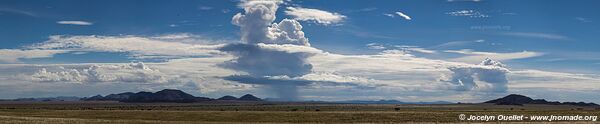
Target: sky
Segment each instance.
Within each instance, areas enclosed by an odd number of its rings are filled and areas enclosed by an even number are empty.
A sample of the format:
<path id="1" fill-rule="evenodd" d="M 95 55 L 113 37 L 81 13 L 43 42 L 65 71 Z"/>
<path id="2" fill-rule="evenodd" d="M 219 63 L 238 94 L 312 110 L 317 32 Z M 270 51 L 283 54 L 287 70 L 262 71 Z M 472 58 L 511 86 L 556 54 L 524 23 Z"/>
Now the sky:
<path id="1" fill-rule="evenodd" d="M 133 0 L 90 0 L 86 1 L 70 0 L 1 0 L 0 8 L 0 99 L 31 97 L 73 96 L 85 97 L 100 94 L 145 91 L 158 91 L 164 89 L 180 89 L 197 96 L 219 97 L 226 95 L 240 96 L 249 93 L 276 100 L 322 100 L 326 101 L 391 99 L 410 102 L 429 101 L 480 102 L 510 94 L 519 94 L 556 101 L 575 101 L 600 102 L 600 44 L 597 37 L 600 32 L 600 8 L 596 7 L 600 1 L 586 0 L 385 0 L 378 1 L 318 0 L 205 0 L 155 1 Z"/>

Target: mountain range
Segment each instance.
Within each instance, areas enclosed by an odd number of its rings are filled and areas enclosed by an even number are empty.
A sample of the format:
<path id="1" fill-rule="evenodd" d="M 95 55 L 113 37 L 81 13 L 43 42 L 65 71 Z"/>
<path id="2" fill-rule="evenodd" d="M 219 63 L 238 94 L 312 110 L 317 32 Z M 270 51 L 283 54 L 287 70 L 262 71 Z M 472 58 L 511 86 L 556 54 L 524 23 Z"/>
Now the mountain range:
<path id="1" fill-rule="evenodd" d="M 59 96 L 57 97 L 50 97 L 34 98 L 20 98 L 9 100 L 0 100 L 1 101 L 79 101 L 80 99 L 79 97 L 71 96 Z"/>
<path id="2" fill-rule="evenodd" d="M 121 102 L 140 103 L 163 102 L 187 103 L 194 102 L 210 101 L 219 100 L 226 100 L 249 101 L 261 101 L 263 100 L 250 94 L 247 94 L 239 98 L 231 96 L 225 96 L 218 99 L 214 99 L 206 97 L 197 97 L 184 92 L 179 90 L 169 89 L 165 89 L 154 93 L 141 91 L 137 93 L 127 92 L 116 94 L 110 94 L 106 96 L 97 95 L 87 98 L 83 98 L 80 100 L 87 101 L 117 101 Z"/>
<path id="3" fill-rule="evenodd" d="M 358 104 L 453 104 L 453 102 L 443 101 L 425 102 L 406 102 L 395 100 L 348 100 L 346 101 L 337 101 L 334 103 L 341 103 Z"/>
<path id="4" fill-rule="evenodd" d="M 497 99 L 484 102 L 485 103 L 492 103 L 496 105 L 516 105 L 533 104 L 537 104 L 556 105 L 566 105 L 585 106 L 597 106 L 599 105 L 594 103 L 576 102 L 561 102 L 563 103 L 556 101 L 547 101 L 543 99 L 533 99 L 529 97 L 522 95 L 515 94 L 511 94 L 502 98 Z"/>
<path id="5" fill-rule="evenodd" d="M 145 103 L 162 102 L 185 103 L 209 101 L 277 101 L 277 99 L 262 99 L 250 94 L 244 95 L 238 98 L 233 96 L 227 95 L 216 99 L 205 97 L 197 97 L 179 90 L 171 89 L 165 89 L 157 92 L 147 92 L 143 91 L 135 93 L 131 92 L 127 92 L 115 94 L 110 94 L 105 96 L 99 95 L 81 98 L 72 96 L 51 97 L 37 98 L 21 98 L 9 100 L 0 100 L 1 101 L 115 101 L 131 103 Z M 542 99 L 533 99 L 524 95 L 514 94 L 510 94 L 510 95 L 500 98 L 484 102 L 484 104 L 505 105 L 517 105 L 534 104 L 557 105 L 591 106 L 600 106 L 596 103 L 574 102 L 567 102 L 549 101 Z M 303 101 L 306 102 L 341 103 L 350 104 L 454 104 L 451 102 L 444 101 L 426 102 L 404 102 L 396 100 L 348 100 L 346 101 Z M 282 103 L 287 101 L 278 101 Z"/>

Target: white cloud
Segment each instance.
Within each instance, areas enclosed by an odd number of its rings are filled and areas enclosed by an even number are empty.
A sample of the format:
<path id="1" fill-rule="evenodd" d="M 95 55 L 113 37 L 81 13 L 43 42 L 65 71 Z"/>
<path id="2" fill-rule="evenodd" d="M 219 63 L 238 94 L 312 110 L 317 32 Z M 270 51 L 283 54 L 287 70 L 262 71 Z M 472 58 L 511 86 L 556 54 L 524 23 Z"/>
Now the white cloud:
<path id="1" fill-rule="evenodd" d="M 394 12 L 393 14 L 388 13 L 384 13 L 383 15 L 394 18 L 394 17 L 398 16 L 404 18 L 405 20 L 409 20 L 413 19 L 409 16 L 399 11 L 396 11 L 398 12 Z"/>
<path id="2" fill-rule="evenodd" d="M 488 90 L 494 92 L 498 92 L 502 93 L 507 91 L 507 87 L 508 81 L 506 74 L 510 72 L 505 66 L 505 65 L 499 62 L 487 58 L 481 62 L 478 66 L 455 66 L 447 68 L 453 72 L 448 79 L 442 79 L 442 80 L 450 82 L 454 84 L 458 85 L 457 90 L 465 91 L 474 90 Z"/>
<path id="3" fill-rule="evenodd" d="M 206 6 L 202 6 L 198 7 L 198 9 L 203 10 L 212 10 L 213 8 L 214 7 Z"/>
<path id="4" fill-rule="evenodd" d="M 501 91 L 505 85 L 507 93 L 524 88 L 558 88 L 576 90 L 595 90 L 589 87 L 598 86 L 598 76 L 530 70 L 512 70 L 508 73 L 504 73 L 508 82 L 503 84 L 486 78 L 499 79 L 492 76 L 484 76 L 501 69 L 503 65 L 488 63 L 479 65 L 420 58 L 401 52 L 385 52 L 373 55 L 345 55 L 329 53 L 308 46 L 267 44 L 257 44 L 263 49 L 288 53 L 310 53 L 315 54 L 306 61 L 312 65 L 311 71 L 304 75 L 295 77 L 274 75 L 268 76 L 270 80 L 298 82 L 309 82 L 309 85 L 298 86 L 297 94 L 302 98 L 311 96 L 332 97 L 339 99 L 368 98 L 395 99 L 410 101 L 444 100 L 465 102 L 486 100 L 489 96 L 488 92 Z M 223 94 L 229 94 L 253 92 L 266 97 L 274 97 L 272 93 L 259 90 L 264 88 L 259 85 L 239 83 L 219 78 L 228 75 L 243 75 L 247 73 L 236 70 L 221 68 L 219 64 L 236 58 L 236 56 L 225 55 L 200 58 L 175 59 L 162 63 L 132 63 L 65 64 L 61 65 L 0 65 L 0 69 L 7 71 L 0 72 L 0 79 L 12 82 L 19 82 L 23 85 L 9 85 L 0 83 L 0 85 L 26 90 L 25 83 L 29 89 L 25 91 L 46 91 L 50 93 L 57 93 L 78 90 L 70 87 L 73 83 L 81 85 L 80 89 L 95 90 L 89 87 L 108 87 L 122 90 L 116 92 L 169 88 L 190 88 L 208 95 L 219 96 Z M 458 85 L 450 80 L 457 73 L 456 79 L 466 79 L 457 77 L 474 77 L 473 81 L 478 87 L 465 91 L 456 90 L 466 85 Z M 458 73 L 449 69 L 453 67 L 465 68 L 467 73 Z M 47 85 L 52 85 L 55 90 L 41 88 Z M 162 38 L 180 38 L 184 36 L 165 36 Z M 396 97 L 392 94 L 406 94 L 406 97 Z M 88 92 L 90 96 L 99 92 Z M 28 78 L 18 78 L 25 74 Z M 13 66 L 20 66 L 16 68 L 7 68 Z M 500 65 L 495 67 L 489 65 Z"/>
<path id="5" fill-rule="evenodd" d="M 455 61 L 466 62 L 470 63 L 474 63 L 478 62 L 487 58 L 489 58 L 502 61 L 507 60 L 519 59 L 535 57 L 543 55 L 543 53 L 527 51 L 517 52 L 504 53 L 486 52 L 479 52 L 468 49 L 464 49 L 460 50 L 447 50 L 443 52 L 452 53 L 463 54 L 467 56 L 465 56 L 452 59 L 450 60 Z"/>
<path id="6" fill-rule="evenodd" d="M 50 36 L 50 40 L 34 45 L 28 47 L 32 49 L 53 50 L 57 49 L 75 51 L 84 51 L 107 52 L 127 52 L 132 54 L 132 57 L 146 58 L 151 57 L 164 57 L 168 58 L 186 56 L 208 56 L 221 54 L 216 48 L 223 46 L 219 44 L 211 45 L 203 45 L 191 44 L 194 43 L 207 43 L 208 41 L 188 35 L 172 35 L 156 36 L 152 37 L 126 36 L 66 36 L 56 35 L 54 36 Z"/>
<path id="7" fill-rule="evenodd" d="M 384 13 L 383 15 L 390 17 L 392 17 L 392 18 L 396 16 L 394 14 Z"/>
<path id="8" fill-rule="evenodd" d="M 310 53 L 314 54 L 318 53 L 322 53 L 325 52 L 321 50 L 313 47 L 308 46 L 304 46 L 287 44 L 280 45 L 276 44 L 268 44 L 260 43 L 256 45 L 261 48 L 261 49 L 277 51 L 281 51 L 289 53 Z"/>
<path id="9" fill-rule="evenodd" d="M 263 6 L 268 8 L 274 14 L 277 9 L 279 4 L 285 3 L 282 1 L 284 0 L 241 0 L 239 4 L 238 3 L 238 7 L 243 9 L 247 11 L 253 7 L 256 6 Z"/>
<path id="10" fill-rule="evenodd" d="M 271 80 L 294 82 L 310 82 L 309 85 L 299 86 L 297 90 L 299 96 L 311 95 L 312 91 L 319 92 L 326 92 L 318 89 L 327 89 L 331 92 L 362 93 L 370 97 L 393 98 L 388 94 L 409 93 L 422 93 L 415 98 L 402 98 L 416 100 L 431 99 L 446 96 L 450 94 L 456 95 L 465 93 L 480 92 L 490 92 L 487 90 L 501 89 L 502 85 L 497 86 L 487 82 L 481 83 L 479 78 L 474 79 L 474 83 L 479 83 L 477 90 L 467 91 L 455 91 L 460 85 L 450 82 L 440 81 L 440 79 L 451 79 L 444 77 L 456 73 L 447 68 L 454 67 L 473 68 L 470 70 L 483 70 L 480 65 L 474 65 L 421 58 L 410 55 L 406 51 L 420 51 L 426 53 L 436 52 L 413 46 L 392 46 L 392 48 L 401 48 L 410 49 L 405 51 L 395 50 L 387 50 L 375 55 L 344 55 L 328 53 L 310 46 L 287 44 L 271 44 L 259 43 L 255 44 L 259 49 L 290 54 L 313 54 L 304 61 L 312 66 L 311 70 L 298 76 L 286 76 L 290 79 L 278 78 L 283 75 L 266 75 Z M 107 83 L 121 83 L 125 85 L 134 87 L 156 89 L 173 87 L 182 88 L 191 88 L 203 93 L 214 95 L 249 92 L 248 90 L 264 89 L 259 85 L 238 83 L 234 81 L 226 80 L 219 78 L 228 75 L 244 75 L 249 73 L 243 71 L 221 68 L 219 64 L 236 58 L 238 56 L 220 55 L 199 58 L 181 59 L 175 59 L 162 63 L 153 63 L 134 66 L 139 64 L 115 63 L 97 64 L 45 65 L 41 67 L 29 66 L 32 72 L 24 74 L 29 75 L 28 81 L 51 83 L 58 85 L 69 85 L 55 83 L 69 82 L 87 85 L 101 85 Z M 182 54 L 177 52 L 156 52 L 158 48 L 147 47 L 143 49 L 134 47 L 128 43 L 142 43 L 159 44 L 159 46 L 170 46 L 176 48 L 185 48 L 190 46 L 206 44 L 212 42 L 201 42 L 195 45 L 194 35 L 186 34 L 174 34 L 147 37 L 129 36 L 83 36 L 76 38 L 72 36 L 61 38 L 55 42 L 51 40 L 31 47 L 38 49 L 61 49 L 78 50 L 85 48 L 91 51 L 111 51 L 132 52 L 136 53 L 169 55 Z M 14 77 L 15 71 L 0 73 L 0 79 L 4 79 Z M 460 54 L 490 54 L 463 50 Z M 535 82 L 518 76 L 520 81 L 511 81 L 512 83 L 525 82 Z M 336 96 L 342 98 L 349 98 L 349 95 Z M 33 86 L 38 86 L 46 84 L 29 84 Z M 444 92 L 444 94 L 436 94 L 430 92 Z M 586 85 L 593 81 L 584 80 Z M 508 78 L 512 80 L 511 74 L 507 74 Z M 382 91 L 379 93 L 369 93 L 374 91 Z M 71 38 L 78 40 L 64 40 Z M 512 85 L 508 84 L 509 90 Z M 103 43 L 108 46 L 99 45 Z M 287 88 L 288 91 L 295 90 Z M 195 82 L 190 86 L 186 85 Z M 476 97 L 471 100 L 478 100 Z"/>
<path id="11" fill-rule="evenodd" d="M 447 12 L 446 14 L 453 16 L 458 16 L 474 18 L 485 18 L 490 17 L 490 16 L 481 12 L 474 10 L 459 10 L 457 11 Z"/>
<path id="12" fill-rule="evenodd" d="M 307 80 L 318 82 L 340 82 L 355 83 L 360 85 L 364 85 L 371 84 L 375 82 L 375 80 L 370 79 L 362 77 L 350 76 L 340 74 L 332 73 L 318 72 L 314 72 L 316 73 L 311 73 L 297 78 Z"/>
<path id="13" fill-rule="evenodd" d="M 575 17 L 575 19 L 581 22 L 586 23 L 593 22 L 587 18 L 579 17 Z"/>
<path id="14" fill-rule="evenodd" d="M 294 20 L 284 19 L 279 23 L 274 23 L 267 29 L 269 29 L 269 33 L 268 37 L 272 40 L 264 43 L 286 44 L 292 44 L 299 45 L 310 46 L 308 39 L 304 36 L 304 32 L 302 30 L 302 25 L 298 22 Z"/>
<path id="15" fill-rule="evenodd" d="M 417 46 L 409 46 L 401 45 L 397 45 L 393 47 L 399 48 L 404 51 L 409 51 L 423 53 L 431 54 L 438 53 L 434 50 L 431 50 L 423 48 L 421 48 Z"/>
<path id="16" fill-rule="evenodd" d="M 84 21 L 57 21 L 58 24 L 73 25 L 82 25 L 86 26 L 89 25 L 93 25 L 93 23 Z"/>
<path id="17" fill-rule="evenodd" d="M 573 76 L 553 76 L 555 72 L 539 71 L 541 73 L 551 73 L 538 76 L 547 78 L 532 78 L 533 75 L 520 75 L 521 71 L 519 70 L 508 71 L 505 65 L 494 62 L 485 61 L 477 65 L 421 58 L 417 58 L 402 52 L 393 53 L 385 52 L 385 54 L 375 55 L 343 55 L 327 53 L 328 54 L 319 54 L 308 59 L 314 67 L 312 71 L 321 72 L 333 72 L 362 77 L 366 77 L 370 80 L 373 80 L 384 85 L 377 85 L 376 91 L 385 94 L 403 93 L 404 94 L 417 93 L 420 99 L 436 97 L 435 93 L 428 92 L 443 92 L 438 96 L 448 96 L 442 94 L 468 94 L 475 95 L 470 101 L 485 100 L 489 94 L 479 94 L 478 92 L 486 93 L 491 91 L 492 93 L 501 92 L 511 92 L 520 88 L 543 87 L 548 87 L 561 86 L 561 80 L 550 80 L 554 77 L 560 77 L 567 82 L 571 82 L 575 80 L 581 82 L 565 88 L 570 89 L 582 89 L 574 86 L 598 86 L 597 78 L 589 77 L 578 77 L 574 76 L 579 74 L 563 73 L 562 74 Z M 463 85 L 456 85 L 458 80 L 452 83 L 452 78 L 466 81 L 470 81 L 463 77 L 473 77 L 473 87 L 465 87 L 464 82 Z M 356 94 L 368 94 L 370 90 L 361 90 L 359 91 L 352 91 Z M 539 86 L 543 83 L 530 84 L 540 81 L 553 84 L 549 86 Z M 462 88 L 472 89 L 470 91 L 452 91 Z M 462 74 L 460 70 L 465 70 Z M 480 59 L 479 62 L 485 59 Z"/>
<path id="18" fill-rule="evenodd" d="M 57 66 L 55 71 L 50 71 L 46 68 L 42 68 L 30 76 L 33 81 L 48 82 L 69 82 L 82 83 L 105 82 L 126 82 L 149 83 L 164 83 L 169 81 L 168 76 L 164 74 L 157 70 L 150 68 L 143 63 L 131 63 L 129 64 L 116 64 L 90 65 L 86 68 L 80 69 L 72 68 L 68 69 L 63 66 Z"/>
<path id="19" fill-rule="evenodd" d="M 327 25 L 336 24 L 341 22 L 347 17 L 338 13 L 325 11 L 317 9 L 304 8 L 300 7 L 287 7 L 287 10 L 285 11 L 286 15 L 292 16 L 294 20 L 309 21 L 313 21 L 319 24 Z"/>
<path id="20" fill-rule="evenodd" d="M 33 17 L 37 17 L 39 16 L 35 13 L 28 11 L 15 9 L 9 8 L 4 8 L 0 7 L 0 12 L 5 12 L 19 14 Z"/>
<path id="21" fill-rule="evenodd" d="M 370 44 L 366 44 L 367 48 L 372 49 L 379 50 L 386 49 L 386 47 L 384 45 L 375 43 L 368 43 Z"/>
<path id="22" fill-rule="evenodd" d="M 547 39 L 554 40 L 568 40 L 570 39 L 566 36 L 564 36 L 556 34 L 543 33 L 531 32 L 509 32 L 507 33 L 502 33 L 503 35 L 514 36 L 522 37 L 537 38 Z"/>
<path id="23" fill-rule="evenodd" d="M 368 8 L 364 8 L 356 10 L 351 10 L 347 12 L 367 12 L 376 10 L 379 8 L 373 7 L 366 7 Z"/>
<path id="24" fill-rule="evenodd" d="M 406 50 L 411 51 L 430 54 L 436 53 L 436 51 L 432 50 L 430 50 L 422 48 L 405 48 Z"/>
<path id="25" fill-rule="evenodd" d="M 407 20 L 412 20 L 410 19 L 412 18 L 407 15 L 399 11 L 394 13 L 402 17 Z"/>
<path id="26" fill-rule="evenodd" d="M 514 88 L 530 88 L 553 89 L 575 90 L 580 91 L 589 91 L 600 90 L 600 75 L 594 74 L 581 74 L 573 73 L 555 72 L 538 70 L 528 69 L 523 70 L 512 71 L 508 78 L 514 82 L 519 82 L 511 85 Z"/>
<path id="27" fill-rule="evenodd" d="M 252 86 L 232 82 L 217 78 L 219 76 L 236 74 L 237 72 L 217 67 L 217 64 L 232 59 L 230 56 L 218 56 L 220 57 L 175 59 L 159 63 L 106 63 L 72 64 L 0 64 L 0 70 L 5 70 L 0 73 L 0 86 L 7 87 L 11 87 L 20 90 L 1 90 L 0 96 L 7 97 L 18 97 L 18 95 L 33 93 L 37 91 L 43 91 L 55 95 L 60 95 L 59 93 L 69 92 L 65 95 L 91 95 L 131 91 L 154 91 L 168 88 L 185 90 L 194 93 L 200 92 L 214 95 L 213 97 L 222 96 L 222 94 L 241 93 L 250 93 L 246 90 L 252 89 Z M 32 97 L 40 97 L 40 94 L 35 95 Z"/>
<path id="28" fill-rule="evenodd" d="M 239 6 L 245 9 L 244 14 L 240 13 L 236 14 L 232 19 L 232 24 L 240 26 L 241 34 L 242 35 L 241 40 L 247 43 L 254 44 L 258 43 L 277 44 L 290 44 L 310 46 L 307 37 L 306 39 L 302 30 L 302 26 L 296 20 L 284 19 L 279 23 L 272 23 L 275 19 L 275 14 L 279 3 L 280 5 L 281 1 L 243 1 Z"/>
<path id="29" fill-rule="evenodd" d="M 457 41 L 452 41 L 441 44 L 434 46 L 433 46 L 430 48 L 441 49 L 458 48 L 461 48 L 467 45 L 473 45 L 471 44 L 482 43 L 486 41 L 482 39 L 477 39 L 479 40 L 473 40 Z"/>
<path id="30" fill-rule="evenodd" d="M 49 58 L 53 56 L 54 54 L 65 53 L 70 52 L 67 50 L 49 50 L 29 49 L 24 49 L 26 50 L 20 49 L 0 49 L 0 62 L 9 63 L 20 63 L 19 59 L 23 59 L 42 58 Z"/>
<path id="31" fill-rule="evenodd" d="M 77 70 L 62 70 L 58 72 L 49 72 L 45 69 L 47 68 L 43 68 L 41 69 L 31 76 L 31 79 L 35 81 L 41 81 L 56 82 L 60 81 L 73 82 L 82 82 L 87 80 L 87 77 L 83 75 Z"/>
<path id="32" fill-rule="evenodd" d="M 388 45 L 376 43 L 370 43 L 365 45 L 367 48 L 377 50 L 384 50 L 384 52 L 398 52 L 407 53 L 415 52 L 428 54 L 432 54 L 436 53 L 436 51 L 418 47 L 419 46 L 415 46 L 397 45 Z"/>

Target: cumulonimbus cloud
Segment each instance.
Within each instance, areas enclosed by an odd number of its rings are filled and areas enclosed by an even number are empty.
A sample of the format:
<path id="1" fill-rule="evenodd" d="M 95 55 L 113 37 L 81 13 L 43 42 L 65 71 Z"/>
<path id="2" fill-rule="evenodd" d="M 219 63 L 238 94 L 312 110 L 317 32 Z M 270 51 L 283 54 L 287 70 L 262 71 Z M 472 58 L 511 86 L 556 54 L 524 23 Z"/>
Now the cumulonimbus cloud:
<path id="1" fill-rule="evenodd" d="M 222 67 L 247 73 L 244 75 L 233 75 L 225 77 L 222 79 L 248 84 L 254 84 L 264 86 L 266 90 L 273 92 L 282 100 L 297 100 L 298 96 L 298 88 L 312 83 L 344 85 L 348 83 L 330 81 L 326 81 L 303 79 L 306 75 L 313 73 L 312 69 L 313 65 L 308 62 L 308 58 L 318 54 L 323 54 L 324 52 L 312 47 L 302 31 L 302 25 L 296 20 L 307 21 L 313 21 L 323 24 L 331 24 L 340 22 L 345 16 L 320 10 L 312 9 L 289 7 L 285 14 L 293 16 L 293 19 L 284 19 L 278 23 L 272 23 L 275 18 L 275 13 L 281 1 L 243 1 L 239 6 L 243 8 L 246 12 L 236 14 L 232 19 L 232 23 L 240 27 L 242 44 L 229 44 L 219 49 L 219 50 L 236 56 L 236 58 L 225 62 L 219 65 Z"/>
<path id="2" fill-rule="evenodd" d="M 313 66 L 305 60 L 312 55 L 311 53 L 301 52 L 291 53 L 283 51 L 278 51 L 260 48 L 258 45 L 248 44 L 231 44 L 219 49 L 222 51 L 230 53 L 234 55 L 238 56 L 238 58 L 234 60 L 226 62 L 221 65 L 224 67 L 229 68 L 246 72 L 253 76 L 271 76 L 284 75 L 294 77 L 299 76 L 310 73 Z"/>
<path id="3" fill-rule="evenodd" d="M 293 45 L 302 46 L 310 46 L 308 39 L 303 35 L 302 26 L 297 20 L 285 19 L 278 23 L 272 23 L 275 19 L 275 15 L 281 1 L 258 1 L 242 1 L 239 6 L 245 10 L 243 14 L 239 13 L 232 17 L 232 24 L 240 26 L 242 44 L 228 44 L 218 50 L 235 55 L 237 58 L 220 64 L 221 67 L 246 72 L 248 75 L 234 76 L 230 76 L 223 79 L 242 83 L 257 84 L 269 87 L 268 91 L 274 91 L 281 99 L 290 100 L 295 100 L 297 97 L 297 86 L 303 84 L 298 81 L 264 78 L 271 76 L 279 76 L 298 77 L 310 73 L 312 69 L 312 65 L 306 59 L 314 54 L 301 51 L 297 52 L 281 51 L 276 49 L 280 46 L 285 46 Z M 266 46 L 270 48 L 261 47 Z"/>
<path id="4" fill-rule="evenodd" d="M 304 81 L 281 79 L 266 78 L 272 76 L 298 77 L 310 73 L 313 67 L 310 63 L 307 62 L 307 58 L 313 55 L 312 53 L 302 52 L 297 52 L 293 53 L 262 48 L 255 44 L 230 44 L 220 49 L 220 50 L 237 56 L 237 58 L 219 65 L 222 67 L 240 71 L 247 72 L 249 75 L 235 75 L 223 78 L 226 80 L 234 81 L 247 84 L 256 84 L 266 86 L 265 89 L 275 93 L 280 100 L 298 100 L 298 87 L 301 86 L 307 85 L 310 81 L 302 80 Z"/>
<path id="5" fill-rule="evenodd" d="M 499 62 L 489 59 L 485 59 L 477 66 L 455 66 L 447 68 L 452 72 L 449 80 L 447 81 L 456 85 L 457 85 L 456 90 L 463 91 L 477 90 L 478 89 L 491 91 L 496 92 L 506 92 L 508 88 L 507 89 L 508 80 L 506 75 L 510 72 L 505 65 Z M 482 82 L 476 82 L 480 80 Z"/>
<path id="6" fill-rule="evenodd" d="M 240 26 L 241 34 L 241 40 L 247 43 L 252 44 L 260 43 L 275 44 L 290 44 L 310 46 L 308 39 L 304 37 L 304 32 L 302 31 L 302 27 L 298 21 L 288 19 L 284 19 L 279 23 L 272 23 L 275 19 L 276 10 L 278 9 L 278 5 L 282 1 L 242 1 L 239 6 L 244 8 L 245 12 L 234 15 L 232 19 L 232 24 Z"/>

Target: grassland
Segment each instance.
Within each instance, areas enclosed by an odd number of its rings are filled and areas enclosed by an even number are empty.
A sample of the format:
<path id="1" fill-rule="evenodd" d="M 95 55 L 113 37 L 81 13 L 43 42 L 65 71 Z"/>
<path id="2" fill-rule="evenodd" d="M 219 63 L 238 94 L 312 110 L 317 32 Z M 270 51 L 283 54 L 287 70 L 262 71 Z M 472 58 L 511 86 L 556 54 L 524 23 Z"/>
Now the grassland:
<path id="1" fill-rule="evenodd" d="M 386 104 L 382 105 L 370 104 L 335 104 L 313 103 L 269 103 L 259 102 L 219 103 L 139 103 L 95 102 L 0 102 L 0 123 L 162 123 L 289 123 L 462 123 L 474 121 L 462 121 L 457 117 L 461 114 L 474 115 L 510 115 L 514 114 L 525 115 L 593 115 L 600 116 L 600 109 L 591 107 L 560 106 L 544 105 L 504 106 L 481 104 L 459 104 L 437 105 L 400 105 Z M 580 123 L 594 123 L 587 121 L 583 122 Z M 574 122 L 561 122 L 565 124 Z M 530 123 L 526 121 L 521 123 Z"/>

